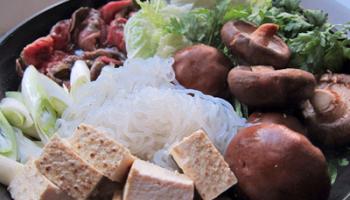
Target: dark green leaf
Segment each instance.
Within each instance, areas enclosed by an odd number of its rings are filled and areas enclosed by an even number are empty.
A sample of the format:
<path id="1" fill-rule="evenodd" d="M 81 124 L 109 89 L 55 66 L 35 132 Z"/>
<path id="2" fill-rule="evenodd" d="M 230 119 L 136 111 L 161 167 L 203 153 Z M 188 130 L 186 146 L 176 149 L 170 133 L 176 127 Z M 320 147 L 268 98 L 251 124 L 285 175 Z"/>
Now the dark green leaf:
<path id="1" fill-rule="evenodd" d="M 337 170 L 336 166 L 333 162 L 329 162 L 328 165 L 328 172 L 330 176 L 331 180 L 331 184 L 334 184 L 336 180 L 337 176 Z"/>
<path id="2" fill-rule="evenodd" d="M 286 11 L 291 12 L 299 11 L 300 9 L 300 4 L 301 0 L 273 0 L 272 3 L 273 6 L 275 7 L 282 8 Z"/>
<path id="3" fill-rule="evenodd" d="M 315 26 L 321 26 L 325 23 L 326 23 L 328 18 L 328 14 L 324 12 L 321 10 L 313 10 L 307 9 L 303 11 L 304 15 L 308 21 L 310 23 L 314 25 Z"/>
<path id="4" fill-rule="evenodd" d="M 342 167 L 345 167 L 349 165 L 349 161 L 345 158 L 341 159 L 338 160 L 338 165 Z"/>

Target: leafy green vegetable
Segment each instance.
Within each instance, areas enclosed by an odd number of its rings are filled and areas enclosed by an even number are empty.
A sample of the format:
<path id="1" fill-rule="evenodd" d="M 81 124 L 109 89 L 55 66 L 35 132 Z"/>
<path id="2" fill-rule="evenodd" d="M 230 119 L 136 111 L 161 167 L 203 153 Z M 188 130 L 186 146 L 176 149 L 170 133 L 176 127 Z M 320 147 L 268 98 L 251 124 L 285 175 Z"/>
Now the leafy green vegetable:
<path id="1" fill-rule="evenodd" d="M 349 164 L 349 163 L 348 159 L 344 158 L 339 160 L 338 161 L 338 165 L 342 167 L 348 166 Z"/>
<path id="2" fill-rule="evenodd" d="M 235 112 L 239 115 L 238 116 L 245 118 L 248 118 L 249 113 L 248 112 L 248 107 L 245 105 L 241 103 L 236 99 L 233 99 L 233 102 L 231 101 L 234 106 L 234 108 Z"/>
<path id="3" fill-rule="evenodd" d="M 217 4 L 215 3 L 219 0 L 170 0 L 171 4 L 178 5 L 187 5 L 189 4 L 194 6 L 195 7 L 212 8 Z"/>
<path id="4" fill-rule="evenodd" d="M 341 70 L 346 60 L 350 58 L 350 41 L 347 37 L 349 30 L 348 25 L 336 26 L 327 23 L 327 14 L 320 10 L 316 10 L 302 9 L 300 6 L 300 0 L 273 0 L 271 4 L 267 3 L 261 6 L 250 8 L 246 10 L 251 10 L 251 14 L 244 19 L 259 25 L 265 23 L 277 23 L 280 27 L 279 34 L 286 42 L 292 51 L 292 59 L 290 63 L 290 67 L 300 68 L 316 74 L 323 73 L 328 70 L 336 72 Z"/>
<path id="5" fill-rule="evenodd" d="M 331 178 L 331 182 L 332 184 L 336 181 L 338 174 L 338 169 L 349 166 L 349 160 L 346 158 L 349 158 L 350 153 L 350 149 L 348 146 L 347 148 L 337 149 L 337 151 L 329 151 L 329 150 L 324 152 L 327 158 L 328 168 L 328 172 Z"/>
<path id="6" fill-rule="evenodd" d="M 0 110 L 0 155 L 2 155 L 12 159 L 17 160 L 17 148 L 16 137 L 14 131 L 9 123 L 6 119 L 2 112 Z"/>
<path id="7" fill-rule="evenodd" d="M 348 51 L 349 47 L 344 46 L 344 42 L 349 39 L 346 39 L 343 31 L 334 31 L 334 26 L 328 24 L 326 27 L 326 25 L 322 28 L 316 28 L 315 30 L 304 33 L 300 33 L 297 37 L 289 40 L 287 42 L 293 53 L 290 65 L 296 67 L 309 71 L 313 73 L 322 73 L 328 70 L 335 72 L 340 71 L 346 58 L 344 55 Z"/>
<path id="8" fill-rule="evenodd" d="M 145 2 L 137 1 L 141 8 L 142 9 L 129 19 L 125 27 L 125 34 L 126 48 L 128 53 L 128 57 L 132 58 L 136 57 L 145 58 L 160 54 L 165 57 L 172 55 L 175 51 L 191 44 L 191 43 L 180 34 L 176 33 L 170 33 L 164 30 L 168 23 L 170 23 L 170 18 L 177 17 L 189 11 L 191 7 L 185 6 L 179 7 L 172 5 L 168 5 L 165 0 L 152 0 Z M 171 39 L 175 37 L 175 41 Z"/>
<path id="9" fill-rule="evenodd" d="M 301 2 L 301 0 L 273 0 L 272 2 L 272 6 L 275 7 L 281 8 L 285 10 L 284 11 L 288 12 L 299 11 L 300 11 L 300 6 L 299 6 Z"/>
<path id="10" fill-rule="evenodd" d="M 328 172 L 330 176 L 331 182 L 331 184 L 334 184 L 336 180 L 338 174 L 337 173 L 337 165 L 335 163 L 331 162 L 329 162 L 328 165 Z"/>
<path id="11" fill-rule="evenodd" d="M 320 27 L 326 23 L 328 18 L 328 14 L 321 10 L 313 10 L 307 9 L 303 11 L 303 13 L 308 22 L 314 25 L 314 26 L 318 26 Z"/>
<path id="12" fill-rule="evenodd" d="M 242 5 L 234 6 L 231 0 L 219 0 L 214 7 L 210 9 L 206 8 L 196 8 L 192 10 L 188 13 L 180 17 L 176 18 L 175 17 L 171 18 L 170 23 L 164 28 L 168 33 L 175 34 L 183 35 L 184 36 L 193 43 L 200 43 L 205 44 L 216 47 L 222 50 L 224 47 L 220 37 L 220 31 L 224 23 L 234 18 L 236 19 L 240 19 L 248 16 L 251 13 Z"/>

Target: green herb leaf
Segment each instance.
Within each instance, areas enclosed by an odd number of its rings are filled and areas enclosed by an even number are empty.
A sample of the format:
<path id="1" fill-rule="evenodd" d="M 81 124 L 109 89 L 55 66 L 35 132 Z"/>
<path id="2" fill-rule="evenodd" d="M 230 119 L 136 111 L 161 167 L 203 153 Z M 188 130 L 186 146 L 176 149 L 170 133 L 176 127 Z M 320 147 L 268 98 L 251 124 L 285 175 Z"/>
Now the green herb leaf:
<path id="1" fill-rule="evenodd" d="M 326 23 L 328 18 L 328 14 L 321 10 L 315 10 L 306 9 L 303 13 L 306 18 L 307 19 L 309 23 L 313 24 L 315 26 L 321 26 Z"/>
<path id="2" fill-rule="evenodd" d="M 330 176 L 331 180 L 331 184 L 334 184 L 336 180 L 337 176 L 337 169 L 335 164 L 331 162 L 328 164 L 328 172 Z"/>
<path id="3" fill-rule="evenodd" d="M 272 3 L 273 6 L 275 7 L 282 8 L 286 11 L 291 12 L 299 11 L 300 10 L 300 6 L 301 0 L 273 0 Z"/>
<path id="4" fill-rule="evenodd" d="M 349 165 L 349 163 L 348 159 L 344 158 L 343 159 L 339 159 L 338 161 L 338 165 L 342 167 L 345 167 Z"/>

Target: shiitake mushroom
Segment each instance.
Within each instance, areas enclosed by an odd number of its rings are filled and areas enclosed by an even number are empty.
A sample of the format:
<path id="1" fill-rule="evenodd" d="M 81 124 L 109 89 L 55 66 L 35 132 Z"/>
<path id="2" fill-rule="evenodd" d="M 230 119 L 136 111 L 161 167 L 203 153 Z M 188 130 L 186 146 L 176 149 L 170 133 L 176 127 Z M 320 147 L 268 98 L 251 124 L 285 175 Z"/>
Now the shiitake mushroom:
<path id="1" fill-rule="evenodd" d="M 228 79 L 229 88 L 233 96 L 245 105 L 255 107 L 280 107 L 297 105 L 301 102 L 308 99 L 313 96 L 314 89 L 316 85 L 316 80 L 313 74 L 299 69 L 290 69 L 275 70 L 270 66 L 255 66 L 251 67 L 247 66 L 239 66 L 234 68 L 229 72 Z"/>
<path id="2" fill-rule="evenodd" d="M 218 50 L 216 48 L 201 44 L 185 48 L 177 52 L 174 57 L 175 62 L 173 65 L 177 81 L 185 87 L 198 90 L 204 93 L 209 95 L 222 97 L 226 96 L 228 89 L 226 80 L 231 66 L 230 60 L 222 53 Z"/>
<path id="3" fill-rule="evenodd" d="M 316 142 L 329 147 L 338 147 L 350 144 L 350 75 L 340 74 L 324 74 L 320 79 L 316 90 L 312 98 L 303 105 L 303 114 L 311 136 Z"/>
<path id="4" fill-rule="evenodd" d="M 299 133 L 305 135 L 303 136 L 307 136 L 307 131 L 306 129 L 299 120 L 299 119 L 291 115 L 283 113 L 273 112 L 253 112 L 249 117 L 247 121 L 250 123 L 254 124 L 261 123 L 269 123 L 283 125 L 292 130 Z"/>
<path id="5" fill-rule="evenodd" d="M 237 177 L 238 181 L 238 189 L 248 200 L 327 200 L 329 195 L 331 186 L 325 157 L 319 149 L 311 144 L 311 142 L 303 135 L 293 131 L 284 126 L 270 123 L 262 123 L 241 129 L 232 140 L 227 149 L 225 155 L 225 159 Z"/>
<path id="6" fill-rule="evenodd" d="M 239 64 L 246 65 L 269 65 L 274 67 L 277 69 L 285 68 L 289 61 L 291 55 L 291 51 L 285 42 L 276 34 L 278 30 L 278 25 L 269 23 L 268 24 L 264 24 L 259 27 L 247 22 L 241 21 L 229 21 L 222 27 L 221 32 L 221 37 L 225 45 L 231 52 L 234 56 L 238 58 Z"/>

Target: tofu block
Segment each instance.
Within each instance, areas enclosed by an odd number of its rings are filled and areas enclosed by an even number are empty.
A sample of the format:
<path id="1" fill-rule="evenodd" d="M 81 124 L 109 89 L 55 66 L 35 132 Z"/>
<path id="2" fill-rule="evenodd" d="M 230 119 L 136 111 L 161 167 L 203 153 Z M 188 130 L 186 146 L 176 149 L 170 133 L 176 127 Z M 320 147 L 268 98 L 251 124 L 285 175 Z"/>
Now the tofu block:
<path id="1" fill-rule="evenodd" d="M 121 182 L 125 181 L 125 179 L 131 166 L 135 159 L 129 151 L 120 144 L 113 139 L 109 138 L 106 134 L 95 129 L 94 127 L 83 124 L 81 124 L 76 130 L 73 136 L 69 141 L 74 151 L 84 160 L 95 168 L 101 173 L 108 178 L 113 181 Z"/>
<path id="2" fill-rule="evenodd" d="M 193 181 L 184 175 L 178 174 L 145 161 L 140 160 L 136 160 L 133 164 L 130 170 L 124 190 L 123 195 L 123 200 L 165 200 L 192 200 L 194 193 L 194 188 Z"/>
<path id="3" fill-rule="evenodd" d="M 33 160 L 29 160 L 19 174 L 14 177 L 9 186 L 9 190 L 13 199 L 18 200 L 73 200 L 66 193 L 61 190 L 38 171 L 35 165 Z"/>
<path id="4" fill-rule="evenodd" d="M 55 136 L 44 148 L 42 155 L 35 162 L 39 172 L 56 185 L 63 190 L 67 192 L 67 194 L 75 199 L 80 200 L 86 199 L 99 183 L 103 176 L 99 172 L 89 165 L 78 156 L 72 149 L 66 141 Z"/>
<path id="5" fill-rule="evenodd" d="M 193 180 L 196 188 L 203 200 L 210 200 L 214 199 L 233 185 L 237 183 L 237 179 L 220 153 L 215 147 L 203 130 L 198 130 L 188 137 L 184 138 L 180 143 L 174 145 L 171 150 L 171 154 L 178 165 L 189 178 Z"/>

